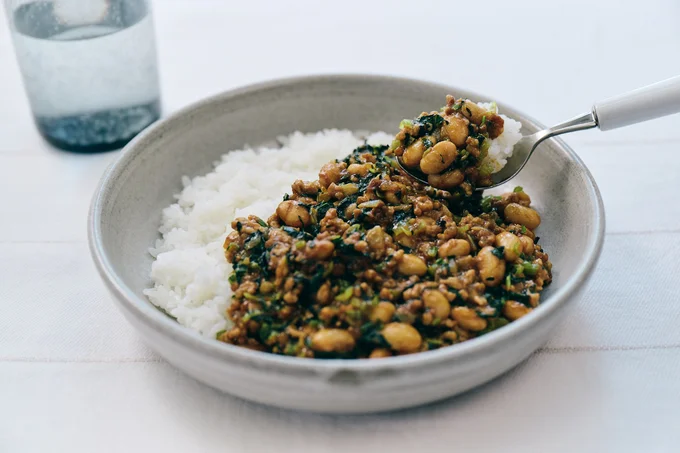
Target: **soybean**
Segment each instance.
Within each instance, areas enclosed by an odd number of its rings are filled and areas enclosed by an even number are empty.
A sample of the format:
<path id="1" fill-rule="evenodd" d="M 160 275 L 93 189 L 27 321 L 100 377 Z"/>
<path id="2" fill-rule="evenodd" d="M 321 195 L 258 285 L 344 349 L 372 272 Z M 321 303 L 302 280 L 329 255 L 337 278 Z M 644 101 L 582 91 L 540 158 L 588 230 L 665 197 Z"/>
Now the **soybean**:
<path id="1" fill-rule="evenodd" d="M 382 330 L 381 334 L 393 350 L 403 354 L 416 352 L 419 351 L 422 343 L 422 338 L 419 332 L 412 326 L 408 324 L 395 322 L 386 325 Z"/>
<path id="2" fill-rule="evenodd" d="M 438 143 L 430 150 L 424 154 L 420 162 L 420 168 L 422 172 L 429 175 L 441 173 L 453 163 L 457 156 L 457 150 L 455 145 L 449 141 L 443 141 Z"/>
<path id="3" fill-rule="evenodd" d="M 286 200 L 279 204 L 276 210 L 277 214 L 286 225 L 298 228 L 309 225 L 311 222 L 311 218 L 308 211 L 296 201 L 290 200 Z"/>
<path id="4" fill-rule="evenodd" d="M 515 203 L 509 203 L 504 210 L 504 216 L 506 220 L 512 223 L 515 223 L 526 226 L 528 229 L 533 230 L 539 226 L 541 222 L 540 215 L 534 209 Z"/>
<path id="5" fill-rule="evenodd" d="M 490 246 L 486 246 L 481 250 L 477 256 L 477 264 L 480 276 L 484 284 L 489 287 L 499 286 L 504 276 L 506 267 L 505 262 L 493 254 L 494 248 Z"/>

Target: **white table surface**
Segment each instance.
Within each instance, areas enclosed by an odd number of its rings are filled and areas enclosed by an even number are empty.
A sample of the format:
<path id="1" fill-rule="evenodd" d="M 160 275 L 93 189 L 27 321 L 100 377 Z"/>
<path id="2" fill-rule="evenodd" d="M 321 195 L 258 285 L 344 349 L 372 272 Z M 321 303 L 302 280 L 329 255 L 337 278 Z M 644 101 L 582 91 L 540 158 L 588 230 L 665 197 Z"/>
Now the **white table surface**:
<path id="1" fill-rule="evenodd" d="M 439 452 L 663 452 L 680 451 L 680 299 L 676 285 L 680 264 L 680 205 L 677 201 L 680 170 L 680 117 L 669 117 L 651 124 L 604 133 L 592 131 L 567 138 L 589 167 L 600 185 L 607 212 L 607 237 L 602 257 L 587 291 L 547 345 L 506 376 L 458 398 L 413 410 L 363 417 L 320 416 L 266 408 L 223 395 L 178 373 L 143 344 L 109 299 L 91 263 L 86 244 L 86 210 L 100 174 L 118 154 L 76 155 L 57 151 L 42 142 L 32 123 L 4 17 L 0 17 L 0 446 L 0 452 L 249 452 Z M 204 96 L 243 84 L 283 76 L 328 72 L 393 73 L 468 87 L 513 105 L 544 122 L 553 123 L 584 111 L 595 100 L 680 73 L 680 3 L 674 0 L 620 1 L 565 0 L 553 1 L 420 1 L 410 8 L 395 1 L 296 1 L 156 0 L 155 12 L 166 114 Z"/>

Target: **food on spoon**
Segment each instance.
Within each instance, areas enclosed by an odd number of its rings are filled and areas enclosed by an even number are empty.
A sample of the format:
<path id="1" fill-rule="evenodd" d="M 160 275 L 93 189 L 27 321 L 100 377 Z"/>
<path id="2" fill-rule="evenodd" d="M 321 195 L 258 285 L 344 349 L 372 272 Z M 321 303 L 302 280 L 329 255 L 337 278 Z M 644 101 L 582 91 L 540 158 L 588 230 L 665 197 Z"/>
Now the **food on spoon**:
<path id="1" fill-rule="evenodd" d="M 521 124 L 498 113 L 496 104 L 478 104 L 466 99 L 456 99 L 452 96 L 447 96 L 446 104 L 440 111 L 424 112 L 412 120 L 403 120 L 400 125 L 400 130 L 390 148 L 410 172 L 422 174 L 422 179 L 427 180 L 430 185 L 444 189 L 463 188 L 468 195 L 473 188 L 491 185 L 491 175 L 502 168 L 512 153 L 512 148 L 521 137 L 520 130 Z"/>

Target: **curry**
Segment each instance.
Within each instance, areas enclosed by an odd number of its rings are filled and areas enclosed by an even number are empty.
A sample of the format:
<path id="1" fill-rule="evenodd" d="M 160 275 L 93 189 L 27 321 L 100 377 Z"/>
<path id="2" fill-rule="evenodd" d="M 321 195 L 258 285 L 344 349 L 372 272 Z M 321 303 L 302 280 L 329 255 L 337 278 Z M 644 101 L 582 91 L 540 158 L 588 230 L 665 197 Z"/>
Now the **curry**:
<path id="1" fill-rule="evenodd" d="M 539 304 L 541 291 L 551 282 L 551 265 L 534 232 L 542 220 L 521 187 L 501 196 L 483 196 L 473 189 L 488 182 L 489 172 L 483 168 L 485 142 L 502 134 L 503 118 L 448 96 L 447 105 L 439 112 L 424 113 L 412 121 L 403 122 L 392 146 L 360 146 L 344 159 L 324 164 L 316 181 L 296 181 L 268 221 L 252 216 L 236 219 L 224 244 L 226 258 L 234 266 L 230 281 L 234 294 L 227 313 L 234 326 L 216 335 L 219 340 L 252 349 L 291 356 L 317 358 L 378 358 L 414 353 L 453 345 L 492 331 L 531 312 Z M 430 185 L 421 184 L 404 174 L 394 160 L 398 156 L 427 175 Z"/>

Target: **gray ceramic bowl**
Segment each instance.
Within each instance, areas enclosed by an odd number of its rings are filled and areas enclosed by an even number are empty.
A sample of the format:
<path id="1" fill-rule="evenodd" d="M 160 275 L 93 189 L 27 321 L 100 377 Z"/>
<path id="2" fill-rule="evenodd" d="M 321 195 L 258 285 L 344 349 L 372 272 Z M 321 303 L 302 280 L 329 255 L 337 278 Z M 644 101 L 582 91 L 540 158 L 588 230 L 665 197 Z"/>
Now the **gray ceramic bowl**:
<path id="1" fill-rule="evenodd" d="M 151 285 L 149 273 L 152 260 L 146 249 L 157 240 L 161 209 L 173 202 L 172 195 L 180 190 L 182 175 L 196 176 L 211 171 L 211 165 L 226 151 L 273 140 L 276 136 L 298 130 L 310 132 L 332 127 L 359 130 L 394 131 L 401 119 L 441 105 L 447 92 L 477 100 L 494 100 L 456 88 L 392 77 L 346 75 L 296 78 L 255 85 L 218 95 L 188 107 L 149 128 L 127 146 L 118 160 L 107 170 L 94 197 L 89 222 L 89 240 L 94 261 L 115 302 L 145 341 L 170 363 L 204 383 L 240 397 L 280 407 L 334 413 L 361 413 L 403 408 L 442 399 L 478 386 L 511 369 L 544 344 L 572 301 L 578 298 L 598 259 L 603 240 L 605 220 L 601 198 L 593 178 L 577 155 L 562 141 L 553 139 L 544 143 L 512 185 L 523 185 L 544 217 L 539 235 L 554 264 L 554 283 L 546 290 L 542 305 L 527 316 L 485 336 L 455 346 L 418 354 L 379 360 L 319 360 L 284 357 L 252 351 L 206 339 L 174 322 L 150 304 L 141 291 Z M 501 111 L 523 122 L 525 134 L 543 127 L 528 117 L 499 102 Z"/>

